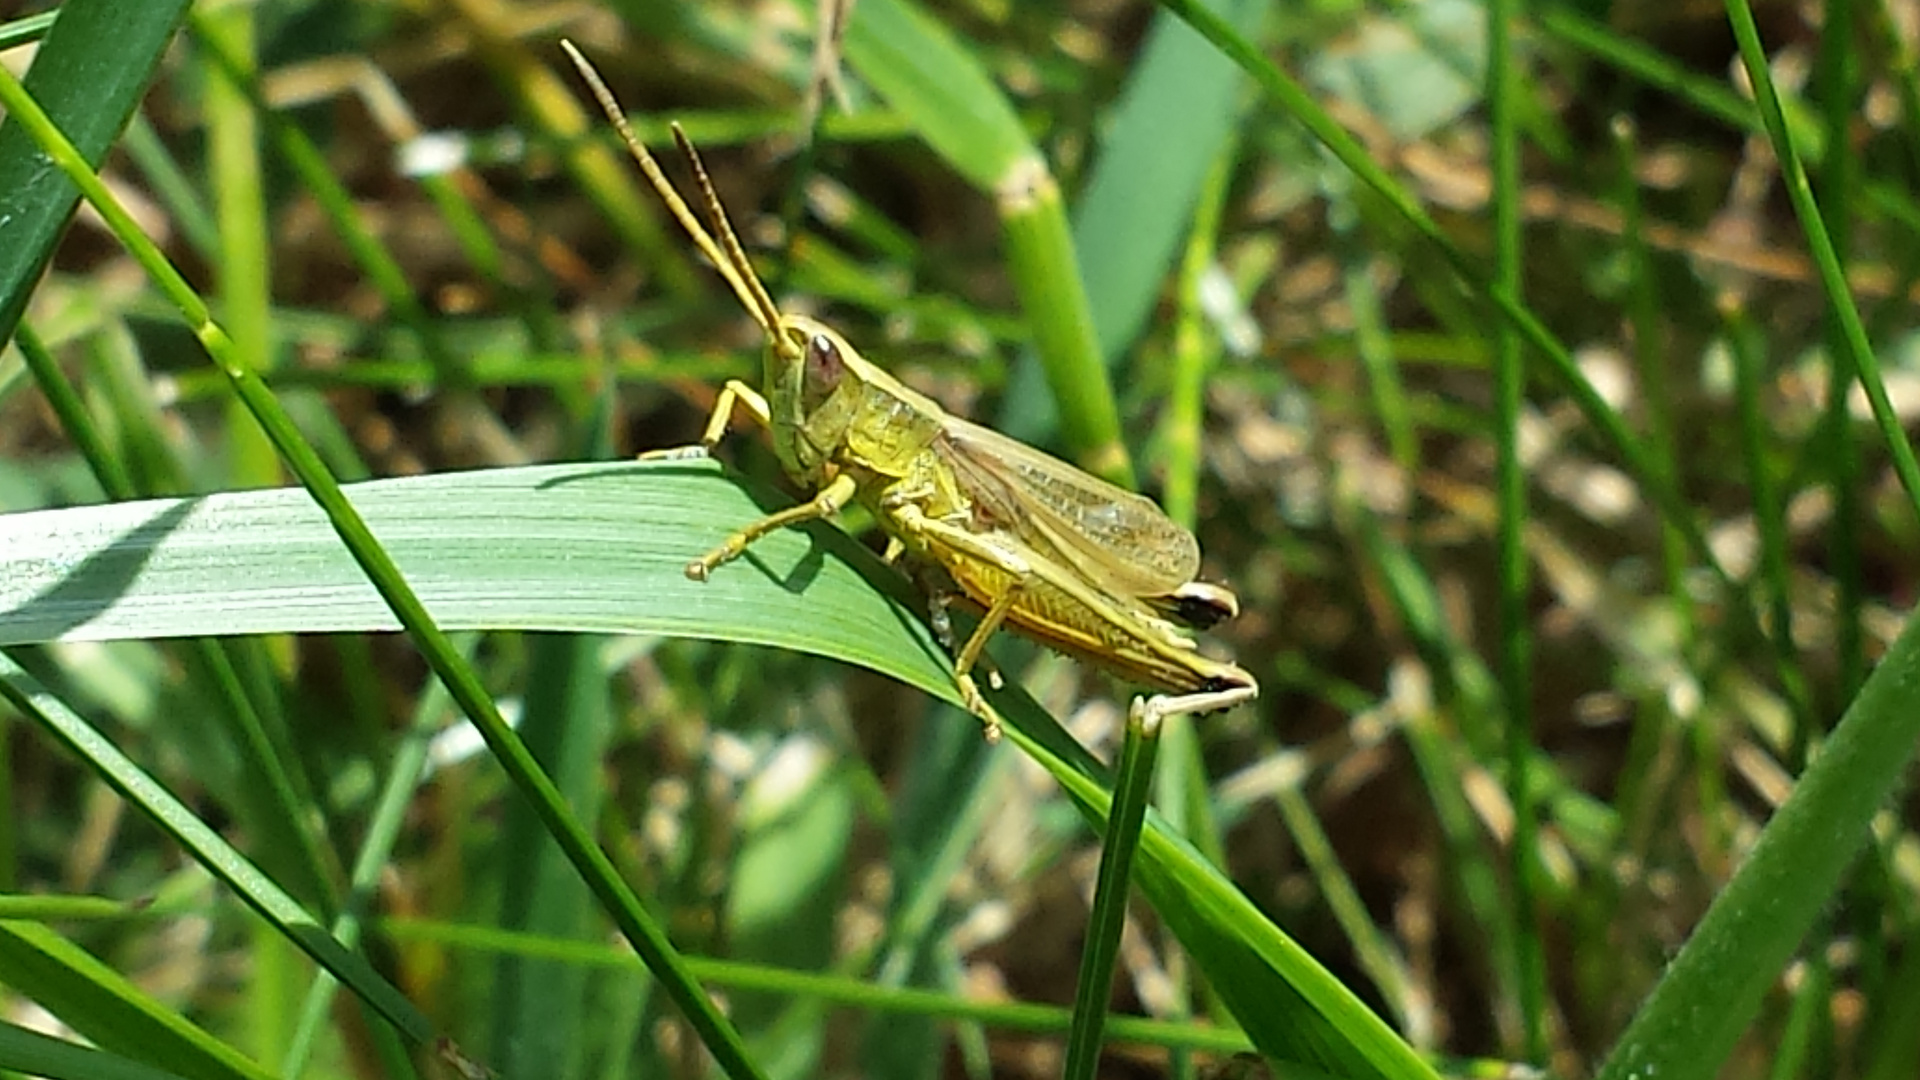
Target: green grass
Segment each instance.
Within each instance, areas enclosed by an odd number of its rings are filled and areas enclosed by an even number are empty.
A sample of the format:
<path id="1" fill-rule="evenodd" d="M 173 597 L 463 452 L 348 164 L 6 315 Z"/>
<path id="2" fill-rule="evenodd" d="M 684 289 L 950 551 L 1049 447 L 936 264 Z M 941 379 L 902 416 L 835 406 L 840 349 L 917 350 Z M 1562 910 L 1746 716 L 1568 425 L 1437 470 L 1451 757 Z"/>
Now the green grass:
<path id="1" fill-rule="evenodd" d="M 0 25 L 0 47 L 40 42 L 24 86 L 0 73 L 0 411 L 0 1070 L 51 1076 L 865 1076 L 1239 1075 L 1251 1050 L 1282 1076 L 1421 1077 L 1530 1065 L 1564 1076 L 1905 1076 L 1919 1060 L 1912 814 L 1896 797 L 1917 737 L 1920 642 L 1903 629 L 1920 487 L 1901 412 L 1915 279 L 1912 133 L 1860 102 L 1920 104 L 1911 62 L 1881 7 L 1833 5 L 1802 47 L 1814 76 L 1787 96 L 1762 76 L 1782 32 L 1731 0 L 1724 18 L 1662 25 L 1583 13 L 1425 0 L 1387 11 L 1168 0 L 1160 9 L 861 0 L 843 43 L 850 112 L 829 108 L 806 143 L 815 12 L 785 5 L 607 5 L 529 26 L 527 5 L 277 5 L 194 12 L 150 0 L 68 0 L 57 17 Z M 690 441 L 722 378 L 748 376 L 756 341 L 602 128 L 556 45 L 564 33 L 601 66 L 653 146 L 683 117 L 776 297 L 812 301 L 875 360 L 964 413 L 1162 495 L 1244 607 L 1208 640 L 1262 680 L 1258 703 L 1121 742 L 1128 689 L 1009 640 L 996 644 L 1008 738 L 992 746 L 963 712 L 911 585 L 878 558 L 860 519 L 774 534 L 699 585 L 681 567 L 733 528 L 794 499 L 758 435 L 729 438 L 718 462 L 632 462 L 631 452 Z M 472 161 L 409 171 L 426 131 L 463 135 Z M 77 184 L 99 215 L 69 226 Z"/>

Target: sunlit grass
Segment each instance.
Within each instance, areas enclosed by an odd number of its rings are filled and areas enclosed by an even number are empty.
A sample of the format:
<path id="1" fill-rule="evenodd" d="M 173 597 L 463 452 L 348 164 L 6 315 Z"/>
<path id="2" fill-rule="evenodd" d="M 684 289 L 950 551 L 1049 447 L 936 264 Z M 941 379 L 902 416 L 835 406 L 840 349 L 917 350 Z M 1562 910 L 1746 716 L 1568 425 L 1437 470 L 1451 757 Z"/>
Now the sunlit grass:
<path id="1" fill-rule="evenodd" d="M 1730 85 L 1725 19 L 1615 30 L 1554 10 L 1515 23 L 1515 78 L 1487 95 L 1481 9 L 1431 0 L 1391 12 L 1275 13 L 1263 4 L 962 8 L 860 0 L 842 59 L 852 106 L 803 139 L 815 13 L 783 5 L 652 7 L 642 28 L 594 6 L 202 10 L 149 0 L 69 0 L 58 18 L 0 25 L 0 48 L 45 37 L 25 83 L 91 161 L 129 218 L 77 221 L 19 114 L 0 129 L 0 307 L 17 345 L 0 360 L 0 631 L 15 722 L 0 741 L 0 1068 L 67 1077 L 134 1062 L 177 1075 L 424 1075 L 479 1062 L 506 1075 L 708 1075 L 713 1051 L 732 1075 L 1093 1075 L 1095 1057 L 1068 1017 L 1081 958 L 1118 955 L 1103 1067 L 1196 1075 L 1238 1047 L 1331 1075 L 1415 1076 L 1528 1062 L 1567 1076 L 1909 1075 L 1914 1071 L 1910 814 L 1878 818 L 1916 743 L 1903 615 L 1916 532 L 1901 390 L 1914 291 L 1909 133 L 1858 102 L 1920 102 L 1902 59 L 1767 39 L 1817 75 L 1778 106 Z M 756 335 L 653 204 L 557 52 L 564 33 L 604 69 L 650 141 L 682 117 L 783 305 L 832 318 L 871 358 L 958 411 L 1164 495 L 1244 610 L 1205 641 L 1262 680 L 1260 702 L 1166 732 L 1133 872 L 1137 900 L 1109 937 L 1084 941 L 1125 688 L 1003 641 L 1009 740 L 990 747 L 954 700 L 940 651 L 862 523 L 775 535 L 701 586 L 679 568 L 733 527 L 794 497 L 761 441 L 742 432 L 712 465 L 635 464 L 630 452 L 691 440 L 724 377 L 754 377 Z M 1826 32 L 1898 43 L 1878 11 L 1832 9 Z M 648 976 L 605 951 L 617 926 L 649 961 Z M 66 1025 L 53 1043 L 18 1027 L 39 1014 Z M 456 716 L 488 723 L 505 771 Z M 340 1009 L 326 964 L 372 1012 Z"/>

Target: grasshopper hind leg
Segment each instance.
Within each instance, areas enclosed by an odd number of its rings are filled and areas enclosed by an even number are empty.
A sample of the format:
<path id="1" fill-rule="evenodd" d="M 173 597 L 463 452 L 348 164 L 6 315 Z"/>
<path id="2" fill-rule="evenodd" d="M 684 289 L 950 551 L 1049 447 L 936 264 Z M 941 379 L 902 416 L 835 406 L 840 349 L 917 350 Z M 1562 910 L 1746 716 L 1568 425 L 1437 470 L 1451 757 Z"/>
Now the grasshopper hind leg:
<path id="1" fill-rule="evenodd" d="M 1134 697 L 1130 709 L 1130 719 L 1150 735 L 1156 733 L 1162 722 L 1176 716 L 1208 714 L 1223 711 L 1258 697 L 1258 687 L 1250 682 L 1245 684 L 1227 684 L 1199 691 L 1174 695 L 1157 694 L 1149 697 Z"/>
<path id="2" fill-rule="evenodd" d="M 965 596 L 937 562 L 920 557 L 909 558 L 906 570 L 928 599 L 929 626 L 938 642 L 953 658 L 953 677 L 964 706 L 984 723 L 988 741 L 998 741 L 1002 724 L 997 714 L 986 701 L 972 672 L 977 668 L 985 672 L 988 684 L 996 691 L 1005 687 L 1004 677 L 983 648 L 1013 609 L 1031 569 L 1017 554 L 982 544 L 983 555 L 1010 575 L 1013 584 L 988 607 L 964 644 L 959 643 L 949 614 L 954 601 Z M 930 528 L 926 518 L 915 508 L 901 508 L 894 512 L 893 522 L 923 543 Z M 901 545 L 903 550 L 912 551 L 916 545 Z M 894 550 L 894 541 L 890 541 L 889 552 Z"/>
<path id="3" fill-rule="evenodd" d="M 929 624 L 936 639 L 954 659 L 953 676 L 964 706 L 985 724 L 985 736 L 989 742 L 996 742 L 1000 736 L 1001 722 L 996 711 L 987 703 L 972 672 L 976 667 L 985 672 L 988 684 L 997 691 L 1003 688 L 1004 680 L 998 668 L 982 650 L 984 640 L 979 627 L 962 647 L 954 634 L 950 613 L 953 600 L 960 594 L 935 587 L 929 590 Z M 981 627 L 987 627 L 986 619 L 994 614 L 990 611 L 982 620 Z M 996 622 L 1004 619 L 1004 610 Z"/>
<path id="4" fill-rule="evenodd" d="M 930 627 L 936 639 L 947 652 L 957 658 L 959 643 L 954 634 L 950 612 L 953 601 L 958 594 L 934 594 L 929 596 L 929 619 Z M 998 667 L 986 653 L 982 652 L 976 658 L 974 666 L 985 672 L 990 686 L 996 691 L 1004 689 L 1005 681 Z"/>

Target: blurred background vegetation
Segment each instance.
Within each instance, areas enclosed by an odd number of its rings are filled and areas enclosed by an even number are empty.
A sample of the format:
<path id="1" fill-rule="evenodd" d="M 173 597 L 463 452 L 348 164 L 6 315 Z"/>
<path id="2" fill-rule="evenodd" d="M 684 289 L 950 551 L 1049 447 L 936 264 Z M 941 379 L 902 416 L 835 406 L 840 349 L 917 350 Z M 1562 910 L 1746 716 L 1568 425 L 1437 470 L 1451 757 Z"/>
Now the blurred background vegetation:
<path id="1" fill-rule="evenodd" d="M 1259 702 L 1167 731 L 1153 793 L 1163 821 L 1252 902 L 1228 912 L 1156 878 L 1125 924 L 1100 1076 L 1230 1075 L 1227 1054 L 1257 1046 L 1288 1075 L 1419 1075 L 1341 1003 L 1361 1002 L 1440 1072 L 1711 1076 L 1912 1076 L 1920 1066 L 1919 848 L 1896 788 L 1920 712 L 1897 646 L 1919 537 L 1902 426 L 1913 414 L 1919 8 L 1899 2 L 1541 5 L 1496 22 L 1471 0 L 1295 4 L 858 0 L 845 27 L 789 0 L 264 0 L 255 4 L 74 0 L 51 30 L 38 4 L 3 13 L 0 56 L 99 161 L 105 183 L 197 292 L 331 473 L 343 480 L 493 469 L 509 488 L 413 487 L 421 545 L 507 520 L 500 561 L 449 568 L 449 612 L 459 648 L 597 842 L 720 1000 L 764 1076 L 1056 1076 L 1098 862 L 1098 836 L 1029 749 L 987 745 L 883 606 L 906 592 L 845 544 L 815 592 L 729 566 L 705 592 L 677 591 L 677 567 L 753 509 L 715 473 L 610 515 L 612 533 L 576 549 L 513 533 L 516 466 L 619 458 L 694 441 L 724 377 L 757 378 L 757 333 L 640 186 L 556 47 L 566 36 L 596 62 L 656 150 L 684 123 L 776 297 L 832 320 L 871 359 L 949 407 L 1159 496 L 1244 608 L 1205 643 L 1261 680 Z M 10 716 L 0 740 L 0 1067 L 57 1075 L 447 1075 L 474 1061 L 513 1076 L 711 1076 L 698 1030 L 616 942 L 604 913 L 403 637 L 385 633 L 183 638 L 264 627 L 241 604 L 254 575 L 303 573 L 314 534 L 207 530 L 195 587 L 99 633 L 7 622 Z M 65 229 L 56 178 L 11 117 L 0 142 L 0 307 L 15 341 L 0 359 L 0 511 L 285 486 L 293 477 L 186 323 L 91 210 Z M 329 983 L 258 910 L 277 903 L 188 857 L 196 824 L 243 851 L 461 1049 L 406 1048 Z M 999 661 L 1079 741 L 1110 761 L 1131 690 L 1064 659 L 1001 641 Z M 1833 755 L 1836 795 L 1763 865 L 1754 844 L 1849 706 L 1881 741 Z M 1743 863 L 1762 869 L 1690 984 L 1668 965 Z M 7 516 L 0 559 L 19 583 L 59 557 L 21 554 L 30 530 L 79 539 L 97 518 Z M 721 452 L 759 500 L 791 501 L 762 436 L 737 433 Z M 1787 105 L 1770 135 L 1730 27 L 1748 24 Z M 595 619 L 511 591 L 540 563 L 615 614 Z M 154 826 L 120 791 L 119 775 L 148 775 L 181 801 Z M 47 711 L 89 719 L 142 773 L 53 730 Z M 330 616 L 276 612 L 279 631 L 391 628 L 393 620 Z M 95 1042 L 104 1058 L 45 1058 L 27 1028 Z M 1195 926 L 1268 943 L 1257 972 Z"/>

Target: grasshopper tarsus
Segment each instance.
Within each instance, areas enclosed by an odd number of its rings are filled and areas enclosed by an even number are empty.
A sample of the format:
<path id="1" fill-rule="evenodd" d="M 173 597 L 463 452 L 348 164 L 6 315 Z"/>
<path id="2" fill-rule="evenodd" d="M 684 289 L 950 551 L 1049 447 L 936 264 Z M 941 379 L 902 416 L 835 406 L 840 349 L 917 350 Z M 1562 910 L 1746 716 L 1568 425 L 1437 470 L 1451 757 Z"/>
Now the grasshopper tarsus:
<path id="1" fill-rule="evenodd" d="M 719 546 L 687 564 L 685 571 L 686 577 L 699 582 L 706 582 L 717 568 L 740 557 L 755 538 L 743 532 L 731 535 Z"/>
<path id="2" fill-rule="evenodd" d="M 951 606 L 951 597 L 944 593 L 934 593 L 929 596 L 929 624 L 936 641 L 950 654 L 956 653 L 958 646 L 957 640 L 954 634 L 950 612 Z"/>
<path id="3" fill-rule="evenodd" d="M 638 461 L 673 461 L 705 459 L 712 456 L 712 448 L 704 443 L 696 443 L 686 446 L 656 449 L 644 451 L 635 456 Z"/>
<path id="4" fill-rule="evenodd" d="M 976 681 L 970 673 L 956 670 L 954 678 L 956 687 L 961 697 L 963 707 L 983 724 L 983 736 L 989 744 L 998 743 L 1002 733 L 1002 722 L 996 711 L 987 702 Z M 996 690 L 1000 688 L 1001 684 L 997 671 L 990 674 L 990 681 Z"/>
<path id="5" fill-rule="evenodd" d="M 1186 715 L 1203 715 L 1226 710 L 1236 705 L 1254 700 L 1258 693 L 1258 688 L 1251 683 L 1177 695 L 1154 695 L 1150 697 L 1135 697 L 1130 708 L 1130 716 L 1147 734 L 1155 733 L 1166 719 Z"/>

